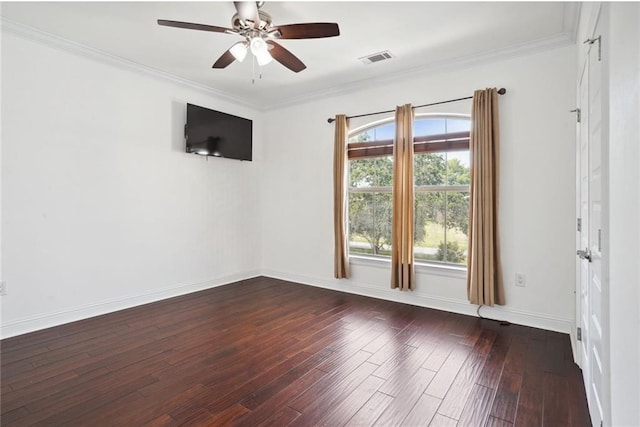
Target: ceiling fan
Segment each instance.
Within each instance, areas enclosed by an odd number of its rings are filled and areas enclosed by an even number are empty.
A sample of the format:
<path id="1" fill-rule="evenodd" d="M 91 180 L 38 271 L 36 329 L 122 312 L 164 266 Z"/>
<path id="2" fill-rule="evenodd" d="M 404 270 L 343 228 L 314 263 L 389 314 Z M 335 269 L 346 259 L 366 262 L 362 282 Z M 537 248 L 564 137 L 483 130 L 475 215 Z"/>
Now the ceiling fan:
<path id="1" fill-rule="evenodd" d="M 341 34 L 337 23 L 303 23 L 273 26 L 271 15 L 260 9 L 264 2 L 233 2 L 237 12 L 232 18 L 232 28 L 227 28 L 209 25 L 167 20 L 158 20 L 158 25 L 180 28 L 238 35 L 245 39 L 235 44 L 229 49 L 213 64 L 213 68 L 225 68 L 235 60 L 242 62 L 249 50 L 255 57 L 259 65 L 265 65 L 274 59 L 296 73 L 305 69 L 306 65 L 292 53 L 275 41 L 279 39 L 304 39 L 333 37 Z"/>

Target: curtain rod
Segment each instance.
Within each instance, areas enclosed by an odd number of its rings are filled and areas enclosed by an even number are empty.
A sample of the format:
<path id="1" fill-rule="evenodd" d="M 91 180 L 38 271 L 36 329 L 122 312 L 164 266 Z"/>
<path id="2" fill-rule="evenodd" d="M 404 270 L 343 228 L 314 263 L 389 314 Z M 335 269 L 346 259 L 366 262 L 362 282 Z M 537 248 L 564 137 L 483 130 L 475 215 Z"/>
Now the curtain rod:
<path id="1" fill-rule="evenodd" d="M 443 104 L 465 100 L 474 98 L 472 95 L 467 97 L 459 98 L 450 100 L 420 105 L 413 107 L 414 108 L 418 108 Z M 385 111 L 382 111 L 351 116 L 347 116 L 347 119 L 354 118 L 365 117 L 367 116 L 395 112 L 395 110 L 389 110 Z M 507 92 L 505 88 L 500 88 L 497 92 L 498 94 L 503 95 Z M 335 120 L 335 118 L 330 118 L 326 120 L 329 123 L 333 123 Z"/>

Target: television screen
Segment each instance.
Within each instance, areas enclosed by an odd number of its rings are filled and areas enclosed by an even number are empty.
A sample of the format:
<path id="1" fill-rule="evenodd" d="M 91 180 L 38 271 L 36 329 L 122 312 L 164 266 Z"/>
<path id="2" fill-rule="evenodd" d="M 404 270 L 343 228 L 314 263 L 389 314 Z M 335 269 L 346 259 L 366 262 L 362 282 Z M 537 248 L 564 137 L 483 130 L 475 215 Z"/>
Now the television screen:
<path id="1" fill-rule="evenodd" d="M 252 124 L 251 120 L 190 104 L 187 104 L 187 120 L 185 128 L 186 144 L 186 152 L 194 154 L 252 161 Z"/>

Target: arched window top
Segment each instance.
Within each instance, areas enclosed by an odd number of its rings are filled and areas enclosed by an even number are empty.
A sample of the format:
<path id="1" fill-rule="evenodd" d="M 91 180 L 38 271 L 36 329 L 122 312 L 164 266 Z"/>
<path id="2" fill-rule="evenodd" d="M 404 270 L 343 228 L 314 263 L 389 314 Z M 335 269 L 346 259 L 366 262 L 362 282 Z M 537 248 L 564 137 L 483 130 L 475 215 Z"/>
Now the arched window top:
<path id="1" fill-rule="evenodd" d="M 470 115 L 435 113 L 416 114 L 414 122 L 414 148 L 416 152 L 437 152 L 467 150 L 468 148 L 471 123 Z M 393 116 L 354 129 L 349 134 L 348 154 L 350 159 L 391 155 L 393 151 L 393 142 L 395 135 L 395 125 Z"/>

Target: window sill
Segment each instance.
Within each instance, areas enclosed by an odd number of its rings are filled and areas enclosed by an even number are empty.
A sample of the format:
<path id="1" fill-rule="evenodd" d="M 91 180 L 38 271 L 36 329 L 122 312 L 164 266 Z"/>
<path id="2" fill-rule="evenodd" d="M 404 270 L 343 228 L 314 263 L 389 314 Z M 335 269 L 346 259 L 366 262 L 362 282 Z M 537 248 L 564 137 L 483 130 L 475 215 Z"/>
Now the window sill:
<path id="1" fill-rule="evenodd" d="M 467 268 L 462 266 L 446 265 L 433 263 L 419 262 L 415 262 L 415 270 L 417 274 L 437 275 L 446 277 L 466 279 L 467 277 Z M 351 264 L 379 268 L 390 269 L 391 262 L 390 258 L 381 258 L 369 256 L 357 255 L 349 255 L 349 261 Z"/>

